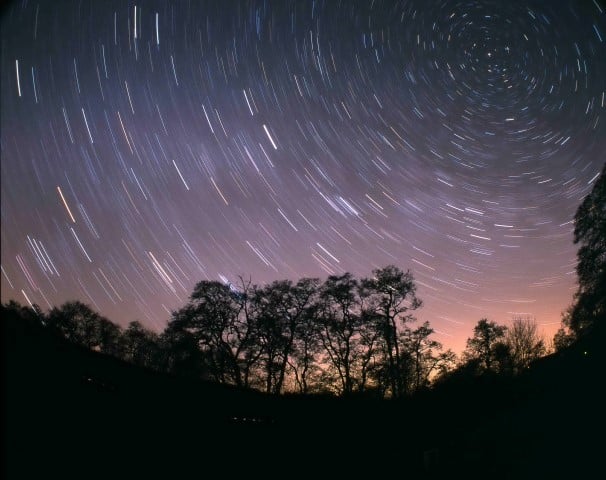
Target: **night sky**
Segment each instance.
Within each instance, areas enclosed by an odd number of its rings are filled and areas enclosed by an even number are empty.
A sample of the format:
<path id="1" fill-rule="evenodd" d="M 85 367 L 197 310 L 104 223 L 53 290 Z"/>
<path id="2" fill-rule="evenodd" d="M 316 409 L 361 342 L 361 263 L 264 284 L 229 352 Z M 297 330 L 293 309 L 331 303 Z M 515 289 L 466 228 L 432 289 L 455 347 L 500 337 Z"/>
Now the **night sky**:
<path id="1" fill-rule="evenodd" d="M 155 330 L 163 329 L 171 311 L 183 305 L 196 282 L 205 279 L 236 282 L 240 274 L 256 283 L 351 272 L 362 277 L 389 263 L 413 271 L 424 305 L 416 314 L 437 329 L 436 339 L 459 352 L 480 317 L 506 324 L 517 314 L 531 314 L 551 338 L 575 289 L 576 246 L 572 243 L 573 215 L 604 165 L 606 148 L 606 6 L 599 0 L 493 1 L 467 0 L 337 1 L 55 1 L 15 1 L 1 13 L 1 226 L 2 302 L 38 303 L 44 310 L 71 299 L 81 300 L 122 326 L 136 318 Z"/>

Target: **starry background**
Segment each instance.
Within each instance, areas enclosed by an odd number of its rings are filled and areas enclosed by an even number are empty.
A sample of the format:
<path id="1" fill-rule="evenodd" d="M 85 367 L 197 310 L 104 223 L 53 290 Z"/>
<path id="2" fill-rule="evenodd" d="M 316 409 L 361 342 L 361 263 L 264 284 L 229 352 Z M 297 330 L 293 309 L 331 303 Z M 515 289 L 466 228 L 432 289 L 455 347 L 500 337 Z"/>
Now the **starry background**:
<path id="1" fill-rule="evenodd" d="M 424 305 L 416 317 L 430 321 L 442 343 L 460 352 L 480 317 L 507 324 L 515 314 L 531 314 L 551 338 L 575 290 L 576 247 L 572 244 L 573 215 L 604 164 L 606 145 L 606 20 L 602 1 L 403 0 L 399 1 L 221 1 L 217 2 L 17 1 L 2 10 L 1 91 L 1 229 L 2 299 L 39 304 L 43 309 L 77 298 L 123 326 L 135 319 L 161 331 L 171 311 L 183 305 L 197 280 L 208 279 L 236 282 L 240 274 L 256 283 L 346 272 L 366 277 L 375 268 L 391 264 L 413 271 Z"/>

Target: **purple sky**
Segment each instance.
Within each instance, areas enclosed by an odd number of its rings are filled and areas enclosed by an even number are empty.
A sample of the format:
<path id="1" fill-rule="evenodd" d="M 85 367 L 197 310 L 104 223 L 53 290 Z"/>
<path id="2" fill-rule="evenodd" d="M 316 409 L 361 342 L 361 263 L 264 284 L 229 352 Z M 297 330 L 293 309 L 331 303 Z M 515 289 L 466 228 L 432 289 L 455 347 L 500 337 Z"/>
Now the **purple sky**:
<path id="1" fill-rule="evenodd" d="M 158 330 L 164 327 L 171 311 L 183 305 L 197 280 L 236 281 L 239 274 L 257 283 L 350 271 L 361 277 L 388 263 L 413 271 L 424 305 L 416 317 L 431 322 L 438 340 L 459 352 L 480 317 L 507 324 L 515 314 L 531 314 L 551 338 L 575 288 L 576 247 L 572 243 L 573 215 L 603 166 L 606 147 L 606 18 L 599 0 L 506 2 L 500 1 L 304 1 L 138 2 L 86 1 L 14 2 L 3 10 L 1 30 L 1 227 L 2 301 L 37 302 L 43 309 L 77 298 L 123 326 L 136 319 Z"/>

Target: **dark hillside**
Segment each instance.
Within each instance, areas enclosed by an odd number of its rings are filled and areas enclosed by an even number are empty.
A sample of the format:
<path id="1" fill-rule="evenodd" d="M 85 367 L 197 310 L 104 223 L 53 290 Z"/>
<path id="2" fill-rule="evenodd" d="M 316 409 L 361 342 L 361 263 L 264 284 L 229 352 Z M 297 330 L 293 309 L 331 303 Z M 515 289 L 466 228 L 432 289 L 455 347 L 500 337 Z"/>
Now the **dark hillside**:
<path id="1" fill-rule="evenodd" d="M 604 328 L 597 325 L 592 333 L 565 350 L 540 359 L 518 378 L 483 377 L 469 378 L 455 378 L 426 395 L 415 399 L 426 409 L 432 411 L 436 427 L 442 433 L 434 438 L 436 462 L 433 468 L 436 473 L 457 473 L 463 476 L 475 475 L 479 478 L 592 478 L 606 467 L 600 451 L 605 424 L 604 408 L 606 397 L 604 390 Z"/>
<path id="2" fill-rule="evenodd" d="M 346 400 L 327 397 L 307 398 L 270 396 L 257 392 L 170 376 L 133 366 L 111 357 L 78 347 L 52 335 L 36 322 L 28 322 L 5 315 L 2 320 L 4 395 L 3 422 L 6 426 L 3 433 L 6 478 L 36 478 L 40 476 L 79 477 L 92 472 L 103 472 L 112 478 L 121 478 L 128 473 L 138 478 L 145 472 L 155 474 L 163 470 L 172 476 L 178 473 L 223 469 L 227 472 L 281 471 L 276 465 L 293 463 L 300 472 L 313 471 L 324 461 L 337 464 L 341 471 L 360 469 L 362 458 L 368 457 L 371 465 L 373 456 L 395 451 L 397 445 L 400 455 L 409 457 L 411 467 L 418 459 L 401 447 L 409 442 L 392 441 L 391 428 L 384 432 L 381 426 L 395 420 L 396 405 L 376 400 Z M 346 454 L 357 459 L 355 468 L 342 458 Z M 376 468 L 381 470 L 383 464 L 377 461 Z"/>
<path id="3" fill-rule="evenodd" d="M 272 399 L 253 391 L 239 391 L 223 385 L 207 384 L 169 376 L 133 366 L 116 359 L 74 345 L 52 335 L 35 323 L 30 324 L 10 318 L 2 318 L 4 396 L 3 414 L 5 467 L 9 475 L 3 478 L 34 478 L 38 475 L 83 475 L 91 469 L 113 471 L 117 468 L 129 466 L 138 470 L 153 467 L 157 462 L 170 456 L 188 458 L 195 450 L 197 456 L 214 443 L 213 436 L 236 439 L 236 431 L 244 431 L 249 428 L 262 429 L 271 421 Z"/>
<path id="4" fill-rule="evenodd" d="M 440 478 L 444 475 L 471 478 L 587 478 L 601 463 L 598 448 L 602 427 L 603 398 L 601 375 L 603 331 L 562 352 L 540 360 L 522 378 L 457 378 L 410 400 L 394 402 L 364 398 L 339 399 L 326 397 L 271 396 L 209 383 L 197 382 L 153 372 L 77 347 L 51 335 L 39 324 L 6 317 L 2 319 L 4 389 L 3 432 L 5 478 L 87 477 L 95 473 L 111 478 L 139 478 L 164 472 L 172 479 L 221 471 L 229 478 L 238 472 L 284 478 L 287 472 L 311 475 L 331 472 L 353 474 L 362 472 L 395 473 L 404 478 Z"/>

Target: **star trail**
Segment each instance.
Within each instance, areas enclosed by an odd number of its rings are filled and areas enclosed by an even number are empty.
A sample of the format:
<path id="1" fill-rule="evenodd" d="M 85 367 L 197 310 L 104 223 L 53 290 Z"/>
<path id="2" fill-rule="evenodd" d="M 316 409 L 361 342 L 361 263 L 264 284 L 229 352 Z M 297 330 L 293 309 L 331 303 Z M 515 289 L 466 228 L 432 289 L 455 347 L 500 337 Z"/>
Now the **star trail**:
<path id="1" fill-rule="evenodd" d="M 606 147 L 606 21 L 604 4 L 597 0 L 525 1 L 478 0 L 324 1 L 15 1 L 2 11 L 1 94 L 1 229 L 2 299 L 49 307 L 77 298 L 123 326 L 136 319 L 160 331 L 173 310 L 183 306 L 196 281 L 208 279 L 237 283 L 239 275 L 256 283 L 348 272 L 367 277 L 375 269 L 391 263 L 413 272 L 424 305 L 416 317 L 430 321 L 442 343 L 459 351 L 480 317 L 507 324 L 515 314 L 531 314 L 551 338 L 575 289 L 576 246 L 572 244 L 573 214 L 604 166 Z"/>

